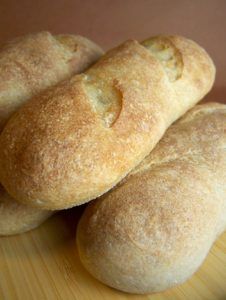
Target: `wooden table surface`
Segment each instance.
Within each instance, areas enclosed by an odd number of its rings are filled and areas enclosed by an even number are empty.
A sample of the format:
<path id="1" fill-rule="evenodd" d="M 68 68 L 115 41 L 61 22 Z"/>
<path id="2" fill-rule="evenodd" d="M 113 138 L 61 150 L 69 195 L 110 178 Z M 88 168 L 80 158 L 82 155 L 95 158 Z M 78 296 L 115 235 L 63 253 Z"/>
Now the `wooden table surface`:
<path id="1" fill-rule="evenodd" d="M 198 0 L 194 1 L 182 0 L 97 0 L 93 1 L 71 0 L 44 0 L 40 1 L 20 0 L 0 0 L 0 42 L 26 33 L 43 30 L 49 30 L 54 33 L 74 33 L 84 35 L 99 43 L 105 50 L 129 38 L 135 38 L 139 40 L 161 33 L 181 34 L 193 39 L 205 47 L 212 56 L 217 67 L 217 77 L 212 92 L 206 97 L 206 101 L 215 101 L 226 102 L 226 40 L 225 36 L 226 24 L 226 0 Z M 36 230 L 17 236 L 0 238 L 0 300 L 40 300 L 44 299 L 107 300 L 163 299 L 212 300 L 226 300 L 226 233 L 221 236 L 214 245 L 203 265 L 192 278 L 182 285 L 160 294 L 141 296 L 125 294 L 103 285 L 89 275 L 80 264 L 75 244 L 76 224 L 83 208 L 74 208 L 74 209 L 56 214 Z"/>

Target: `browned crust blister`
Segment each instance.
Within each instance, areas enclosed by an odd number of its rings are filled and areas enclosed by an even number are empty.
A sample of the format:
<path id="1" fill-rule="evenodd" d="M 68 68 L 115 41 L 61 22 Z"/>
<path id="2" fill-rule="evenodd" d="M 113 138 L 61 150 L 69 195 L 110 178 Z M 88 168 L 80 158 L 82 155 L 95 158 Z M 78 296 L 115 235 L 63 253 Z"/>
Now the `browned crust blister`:
<path id="1" fill-rule="evenodd" d="M 71 35 L 60 35 L 55 37 L 48 32 L 40 32 L 15 39 L 2 45 L 0 49 L 0 129 L 2 129 L 5 123 L 12 114 L 27 100 L 34 95 L 50 86 L 52 86 L 60 81 L 69 77 L 74 74 L 82 72 L 102 55 L 102 50 L 96 45 L 83 37 Z"/>
<path id="2" fill-rule="evenodd" d="M 168 126 L 205 95 L 212 86 L 215 74 L 215 68 L 210 58 L 203 49 L 191 41 L 181 37 L 161 37 L 161 43 L 165 38 L 168 49 L 173 42 L 175 50 L 171 53 L 172 57 L 180 53 L 184 65 L 176 64 L 176 68 L 182 68 L 181 74 L 172 81 L 168 71 L 171 65 L 162 63 L 161 59 L 136 41 L 129 41 L 110 51 L 92 67 L 82 75 L 75 76 L 34 98 L 21 109 L 8 123 L 1 137 L 0 164 L 0 175 L 2 183 L 11 195 L 20 201 L 38 207 L 48 209 L 61 209 L 84 203 L 104 193 L 114 186 L 150 152 L 161 137 Z"/>
<path id="3" fill-rule="evenodd" d="M 190 111 L 176 123 L 170 127 L 162 139 L 151 153 L 117 187 L 88 206 L 79 224 L 77 232 L 77 244 L 81 260 L 88 271 L 95 277 L 110 286 L 126 292 L 142 294 L 162 291 L 175 285 L 182 283 L 192 275 L 202 263 L 214 241 L 226 228 L 226 192 L 225 188 L 226 176 L 226 105 L 213 103 L 197 106 Z"/>

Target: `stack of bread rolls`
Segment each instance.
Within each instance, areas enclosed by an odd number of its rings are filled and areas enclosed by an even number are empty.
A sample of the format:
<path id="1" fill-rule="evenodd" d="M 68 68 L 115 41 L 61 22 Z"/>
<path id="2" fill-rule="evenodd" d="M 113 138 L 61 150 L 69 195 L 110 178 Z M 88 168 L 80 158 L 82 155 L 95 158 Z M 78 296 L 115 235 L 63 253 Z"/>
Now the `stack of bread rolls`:
<path id="1" fill-rule="evenodd" d="M 0 131 L 2 131 L 7 121 L 15 111 L 33 96 L 63 80 L 68 78 L 74 74 L 81 72 L 96 61 L 103 53 L 100 47 L 84 37 L 71 35 L 60 35 L 54 36 L 47 32 L 42 32 L 33 34 L 15 39 L 4 44 L 0 48 Z M 50 211 L 37 209 L 27 205 L 17 202 L 0 186 L 0 235 L 8 235 L 20 233 L 35 228 L 48 218 L 54 212 Z"/>
<path id="2" fill-rule="evenodd" d="M 192 41 L 178 36 L 158 36 L 139 43 L 131 39 L 103 55 L 92 67 L 86 68 L 101 56 L 102 52 L 98 46 L 81 37 L 64 35 L 54 37 L 48 33 L 40 33 L 16 40 L 4 46 L 0 55 L 0 66 L 3 79 L 0 85 L 1 124 L 3 129 L 0 138 L 0 181 L 4 187 L 0 201 L 0 234 L 15 234 L 35 227 L 55 211 L 79 205 L 99 197 L 87 206 L 77 229 L 77 244 L 81 260 L 87 270 L 95 277 L 109 286 L 131 293 L 145 293 L 158 292 L 183 282 L 195 272 L 206 256 L 213 242 L 226 227 L 226 192 L 225 188 L 226 172 L 226 105 L 213 103 L 192 107 L 206 95 L 213 85 L 215 74 L 214 64 L 204 49 Z M 174 122 L 182 116 L 180 120 L 167 129 Z"/>

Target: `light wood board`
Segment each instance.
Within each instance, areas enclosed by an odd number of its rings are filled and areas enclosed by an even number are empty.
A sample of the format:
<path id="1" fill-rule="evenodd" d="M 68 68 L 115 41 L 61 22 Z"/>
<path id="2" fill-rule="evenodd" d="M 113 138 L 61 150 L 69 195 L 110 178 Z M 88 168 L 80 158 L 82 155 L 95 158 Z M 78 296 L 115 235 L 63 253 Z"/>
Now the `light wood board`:
<path id="1" fill-rule="evenodd" d="M 54 299 L 75 300 L 131 300 L 140 299 L 145 300 L 168 299 L 175 300 L 179 299 L 188 300 L 226 300 L 226 232 L 217 240 L 204 263 L 197 273 L 189 280 L 184 284 L 160 294 L 139 296 L 137 295 L 131 295 L 117 291 L 101 284 L 87 273 L 80 263 L 75 244 L 76 225 L 82 210 L 81 208 L 76 208 L 71 210 L 59 213 L 51 218 L 39 228 L 24 234 L 10 237 L 0 237 L 0 300 L 7 300 L 15 299 L 26 300 L 42 300 L 46 299 L 50 300 Z"/>

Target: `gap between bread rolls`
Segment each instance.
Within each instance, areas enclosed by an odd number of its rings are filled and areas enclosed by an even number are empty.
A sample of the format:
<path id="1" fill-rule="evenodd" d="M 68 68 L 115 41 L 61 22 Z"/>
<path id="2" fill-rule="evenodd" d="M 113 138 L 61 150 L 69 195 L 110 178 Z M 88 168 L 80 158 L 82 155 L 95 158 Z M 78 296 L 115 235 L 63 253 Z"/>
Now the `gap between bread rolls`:
<path id="1" fill-rule="evenodd" d="M 76 73 L 82 72 L 99 58 L 103 53 L 101 49 L 95 44 L 84 37 L 72 35 L 60 35 L 54 36 L 47 32 L 39 32 L 41 33 L 32 34 L 14 39 L 0 46 L 0 132 L 9 118 L 9 117 L 33 95 L 37 94 L 41 91 Z M 48 218 L 53 212 L 38 209 L 16 202 L 0 185 L 0 235 L 6 235 L 17 234 L 35 228 Z"/>
<path id="2" fill-rule="evenodd" d="M 19 203 L 12 198 L 4 189 L 0 184 L 0 235 L 13 235 L 23 233 L 37 227 L 50 217 L 54 212 L 46 210 L 42 210 L 35 208 Z"/>
<path id="3" fill-rule="evenodd" d="M 110 192 L 88 205 L 80 221 L 77 231 L 77 244 L 80 258 L 86 269 L 95 277 L 107 285 L 126 292 L 141 294 L 159 292 L 181 283 L 188 279 L 199 267 L 207 255 L 214 241 L 226 228 L 226 105 L 211 103 L 212 104 L 197 105 L 176 123 L 170 127 L 162 139 L 146 159 Z"/>
<path id="4" fill-rule="evenodd" d="M 169 125 L 183 114 L 203 97 L 211 89 L 215 76 L 215 68 L 212 61 L 204 49 L 192 41 L 178 36 L 160 36 L 147 40 L 142 44 L 132 40 L 126 42 L 104 55 L 100 60 L 83 74 L 75 76 L 63 82 L 35 97 L 19 110 L 9 121 L 0 138 L 0 180 L 9 193 L 20 202 L 44 209 L 63 209 L 84 203 L 101 195 L 113 187 L 135 167 L 151 151 L 162 136 Z"/>

